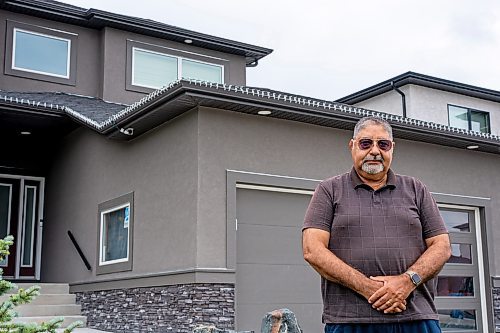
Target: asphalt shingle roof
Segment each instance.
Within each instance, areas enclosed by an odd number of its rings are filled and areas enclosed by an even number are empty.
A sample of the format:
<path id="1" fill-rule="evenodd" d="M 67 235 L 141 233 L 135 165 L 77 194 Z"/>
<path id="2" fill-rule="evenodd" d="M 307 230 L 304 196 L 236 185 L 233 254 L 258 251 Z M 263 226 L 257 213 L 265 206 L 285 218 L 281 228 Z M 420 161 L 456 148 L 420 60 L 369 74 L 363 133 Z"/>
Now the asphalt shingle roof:
<path id="1" fill-rule="evenodd" d="M 0 101 L 21 104 L 59 110 L 66 112 L 68 108 L 74 111 L 84 117 L 98 123 L 105 121 L 120 111 L 127 107 L 127 105 L 103 101 L 102 99 L 91 97 L 65 93 L 59 92 L 24 92 L 4 91 L 0 90 Z"/>

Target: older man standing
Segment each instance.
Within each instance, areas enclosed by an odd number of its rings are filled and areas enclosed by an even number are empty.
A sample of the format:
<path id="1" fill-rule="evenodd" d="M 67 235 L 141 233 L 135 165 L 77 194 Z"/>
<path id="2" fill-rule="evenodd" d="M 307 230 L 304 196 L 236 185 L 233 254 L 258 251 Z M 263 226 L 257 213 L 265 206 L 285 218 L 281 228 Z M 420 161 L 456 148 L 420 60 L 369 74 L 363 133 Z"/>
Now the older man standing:
<path id="1" fill-rule="evenodd" d="M 383 119 L 376 117 L 367 117 L 360 120 L 355 127 L 353 138 L 349 143 L 354 166 L 350 172 L 324 180 L 318 185 L 309 205 L 305 218 L 303 230 L 303 248 L 304 258 L 322 277 L 321 287 L 324 306 L 323 317 L 326 333 L 374 333 L 378 332 L 405 333 L 440 332 L 437 312 L 433 301 L 435 288 L 433 280 L 450 256 L 450 246 L 448 234 L 436 204 L 424 184 L 414 178 L 396 174 L 390 168 L 394 146 L 391 126 Z"/>

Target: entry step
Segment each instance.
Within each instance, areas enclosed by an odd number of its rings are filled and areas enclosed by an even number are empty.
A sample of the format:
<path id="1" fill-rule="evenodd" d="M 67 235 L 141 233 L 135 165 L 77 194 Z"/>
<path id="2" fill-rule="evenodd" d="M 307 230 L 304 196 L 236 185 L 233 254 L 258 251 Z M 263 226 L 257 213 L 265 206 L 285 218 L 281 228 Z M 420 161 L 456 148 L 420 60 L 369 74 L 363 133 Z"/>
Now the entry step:
<path id="1" fill-rule="evenodd" d="M 33 286 L 33 285 L 37 285 L 41 287 L 40 292 L 42 294 L 69 294 L 69 284 L 57 283 L 23 283 L 18 283 L 14 282 L 18 287 L 19 288 L 27 289 Z M 12 289 L 9 293 L 15 293 L 17 289 Z"/>
<path id="2" fill-rule="evenodd" d="M 17 317 L 13 319 L 13 322 L 38 323 L 47 322 L 55 318 L 56 317 L 62 317 L 60 316 L 37 316 L 35 317 Z M 75 315 L 73 316 L 61 316 L 65 319 L 64 320 L 61 327 L 66 327 L 72 323 L 76 321 L 82 321 L 86 326 L 86 322 L 87 318 L 84 316 L 79 315 Z"/>

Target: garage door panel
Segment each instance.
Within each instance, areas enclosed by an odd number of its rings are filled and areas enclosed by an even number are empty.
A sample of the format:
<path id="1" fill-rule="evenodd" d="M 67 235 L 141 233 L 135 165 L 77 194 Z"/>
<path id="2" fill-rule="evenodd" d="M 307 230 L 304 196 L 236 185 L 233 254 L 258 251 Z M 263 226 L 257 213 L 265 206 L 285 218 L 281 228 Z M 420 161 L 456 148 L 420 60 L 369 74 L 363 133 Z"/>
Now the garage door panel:
<path id="1" fill-rule="evenodd" d="M 296 315 L 299 325 L 305 333 L 323 332 L 323 324 L 321 323 L 322 305 L 318 304 L 290 304 L 285 307 L 281 304 L 276 304 L 272 303 L 264 306 L 260 305 L 243 305 L 238 308 L 238 312 L 242 312 L 245 314 L 237 313 L 238 319 L 237 323 L 238 331 L 248 330 L 252 330 L 255 332 L 260 332 L 262 320 L 266 313 L 277 309 L 286 308 L 290 310 Z"/>
<path id="2" fill-rule="evenodd" d="M 237 212 L 238 226 L 236 234 L 236 301 L 237 331 L 252 330 L 259 333 L 263 316 L 268 312 L 276 309 L 287 308 L 295 313 L 304 332 L 322 332 L 324 327 L 321 323 L 322 303 L 320 285 L 320 276 L 303 260 L 301 244 L 301 231 L 304 215 L 310 200 L 310 195 L 304 194 L 275 192 L 250 189 L 237 189 Z"/>
<path id="3" fill-rule="evenodd" d="M 274 225 L 277 226 L 293 226 L 298 227 L 302 226 L 304 216 L 311 197 L 310 195 L 256 190 L 242 189 L 237 189 L 237 204 L 238 224 Z"/>
<path id="4" fill-rule="evenodd" d="M 271 264 L 275 263 L 282 264 L 294 264 L 305 265 L 306 263 L 302 257 L 301 240 L 301 228 L 295 227 L 285 227 L 271 226 L 251 225 L 246 224 L 238 226 L 238 235 L 243 235 L 243 237 L 237 237 L 238 263 L 260 263 Z"/>
<path id="5" fill-rule="evenodd" d="M 238 304 L 253 303 L 259 303 L 264 304 L 269 302 L 276 303 L 297 303 L 301 302 L 312 303 L 321 303 L 320 280 L 319 275 L 308 266 L 284 265 L 247 265 L 243 264 L 238 266 L 236 291 Z"/>

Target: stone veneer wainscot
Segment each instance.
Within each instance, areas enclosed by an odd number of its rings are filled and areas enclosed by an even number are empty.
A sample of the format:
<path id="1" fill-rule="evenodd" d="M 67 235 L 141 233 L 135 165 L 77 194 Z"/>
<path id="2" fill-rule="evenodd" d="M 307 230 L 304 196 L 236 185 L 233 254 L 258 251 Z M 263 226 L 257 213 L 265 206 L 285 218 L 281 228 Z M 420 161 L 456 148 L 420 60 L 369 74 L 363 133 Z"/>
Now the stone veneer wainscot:
<path id="1" fill-rule="evenodd" d="M 234 284 L 185 284 L 168 286 L 81 292 L 76 293 L 77 301 L 82 307 L 82 314 L 87 316 L 87 327 L 114 332 L 126 333 L 153 332 L 157 333 L 168 332 L 192 332 L 193 328 L 199 325 L 214 325 L 219 328 L 228 329 L 234 329 L 235 318 L 234 313 Z"/>

